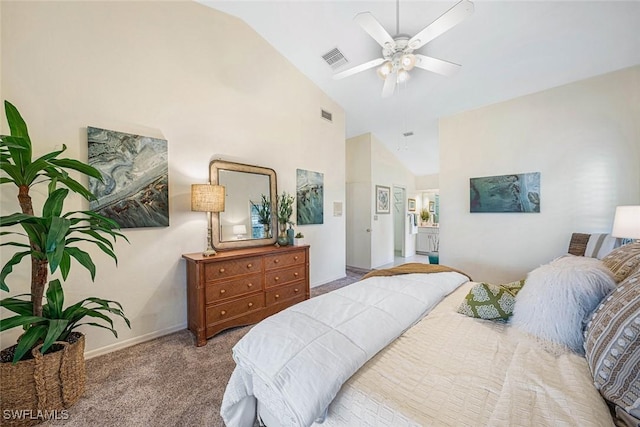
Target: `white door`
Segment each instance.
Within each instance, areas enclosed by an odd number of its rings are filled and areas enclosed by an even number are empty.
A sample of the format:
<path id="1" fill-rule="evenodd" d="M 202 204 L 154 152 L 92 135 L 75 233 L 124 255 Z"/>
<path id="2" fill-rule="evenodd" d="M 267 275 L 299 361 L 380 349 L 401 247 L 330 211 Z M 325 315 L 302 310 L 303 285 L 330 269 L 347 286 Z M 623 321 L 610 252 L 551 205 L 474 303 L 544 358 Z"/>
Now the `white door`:
<path id="1" fill-rule="evenodd" d="M 405 257 L 405 237 L 406 232 L 405 228 L 406 220 L 405 193 L 405 188 L 393 186 L 393 208 L 394 238 L 394 256 L 398 256 Z"/>
<path id="2" fill-rule="evenodd" d="M 372 268 L 371 263 L 371 210 L 372 200 L 371 185 L 368 183 L 347 183 L 346 202 L 346 265 L 348 266 L 366 269 Z"/>

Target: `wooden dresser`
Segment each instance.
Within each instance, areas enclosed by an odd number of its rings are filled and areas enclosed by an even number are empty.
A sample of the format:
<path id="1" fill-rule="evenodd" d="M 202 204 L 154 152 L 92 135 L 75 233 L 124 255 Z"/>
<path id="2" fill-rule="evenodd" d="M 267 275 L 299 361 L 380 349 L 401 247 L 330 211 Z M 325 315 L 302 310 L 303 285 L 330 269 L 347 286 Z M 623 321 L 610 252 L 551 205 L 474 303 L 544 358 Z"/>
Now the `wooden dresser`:
<path id="1" fill-rule="evenodd" d="M 225 329 L 255 323 L 294 304 L 309 298 L 310 294 L 309 281 L 309 246 L 288 246 L 282 247 L 264 246 L 260 247 L 225 251 L 211 257 L 204 257 L 199 253 L 182 255 L 187 262 L 188 328 L 195 334 L 197 347 L 205 345 L 208 339 Z"/>

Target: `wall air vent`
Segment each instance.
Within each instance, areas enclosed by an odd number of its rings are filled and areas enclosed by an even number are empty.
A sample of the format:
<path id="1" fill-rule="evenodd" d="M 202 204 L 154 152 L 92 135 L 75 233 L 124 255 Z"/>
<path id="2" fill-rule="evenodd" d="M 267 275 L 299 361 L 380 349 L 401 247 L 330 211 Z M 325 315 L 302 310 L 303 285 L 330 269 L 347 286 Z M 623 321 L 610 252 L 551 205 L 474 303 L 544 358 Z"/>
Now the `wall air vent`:
<path id="1" fill-rule="evenodd" d="M 403 136 L 406 137 L 412 136 L 415 134 L 411 131 L 403 133 Z"/>
<path id="2" fill-rule="evenodd" d="M 332 113 L 329 112 L 323 109 L 321 109 L 321 117 L 329 121 L 330 122 L 332 122 Z"/>
<path id="3" fill-rule="evenodd" d="M 323 60 L 325 60 L 328 65 L 332 67 L 332 69 L 336 69 L 347 63 L 348 61 L 341 52 L 338 48 L 335 48 L 323 55 L 322 56 Z"/>

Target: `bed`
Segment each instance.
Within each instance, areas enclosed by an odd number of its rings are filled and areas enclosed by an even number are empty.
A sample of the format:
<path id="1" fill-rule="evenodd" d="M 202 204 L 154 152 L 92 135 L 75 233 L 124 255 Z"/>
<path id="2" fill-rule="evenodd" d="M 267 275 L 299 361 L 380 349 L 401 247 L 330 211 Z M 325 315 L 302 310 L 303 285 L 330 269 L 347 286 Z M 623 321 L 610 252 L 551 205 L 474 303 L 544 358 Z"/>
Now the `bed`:
<path id="1" fill-rule="evenodd" d="M 504 321 L 478 319 L 460 313 L 461 302 L 479 285 L 458 272 L 431 265 L 431 271 L 416 273 L 415 266 L 406 266 L 394 271 L 382 271 L 342 290 L 308 300 L 318 300 L 308 311 L 300 304 L 256 326 L 233 350 L 237 365 L 225 392 L 221 413 L 228 427 L 253 426 L 256 418 L 269 427 L 292 425 L 313 425 L 317 427 L 373 425 L 404 426 L 558 426 L 597 426 L 618 425 L 637 426 L 640 400 L 640 243 L 628 245 L 622 261 L 592 260 L 599 269 L 622 266 L 623 272 L 606 270 L 612 283 L 600 290 L 594 317 L 586 329 L 586 356 L 577 349 L 551 342 Z M 370 299 L 371 288 L 394 288 L 398 286 L 417 289 L 418 297 L 405 290 L 410 299 L 425 299 L 422 305 L 399 300 L 399 306 L 383 308 L 392 312 L 399 309 L 404 319 L 392 328 L 385 325 L 396 322 L 388 319 L 373 326 L 371 319 L 366 319 L 341 341 L 330 335 L 342 324 L 357 321 L 346 314 L 332 326 L 318 333 L 318 326 L 294 326 L 295 332 L 286 331 L 287 325 L 296 325 L 299 319 L 316 316 L 316 321 L 337 298 Z M 623 334 L 636 331 L 626 344 L 626 355 L 614 360 L 611 355 L 621 353 L 600 337 L 607 336 L 618 343 L 612 324 Z M 303 344 L 299 341 L 306 328 L 316 337 Z M 440 289 L 435 295 L 425 296 L 421 293 L 426 286 Z M 333 347 L 318 344 L 319 336 L 339 344 Z M 357 342 L 364 335 L 375 336 L 373 344 Z M 351 345 L 367 350 L 347 357 Z M 338 313 L 348 312 L 347 306 L 340 303 Z M 397 297 L 384 296 L 379 301 L 386 302 Z M 613 289 L 606 302 L 602 298 Z M 612 306 L 613 316 L 605 313 Z M 300 356 L 307 351 L 312 358 Z M 590 317 L 595 306 L 588 307 Z"/>

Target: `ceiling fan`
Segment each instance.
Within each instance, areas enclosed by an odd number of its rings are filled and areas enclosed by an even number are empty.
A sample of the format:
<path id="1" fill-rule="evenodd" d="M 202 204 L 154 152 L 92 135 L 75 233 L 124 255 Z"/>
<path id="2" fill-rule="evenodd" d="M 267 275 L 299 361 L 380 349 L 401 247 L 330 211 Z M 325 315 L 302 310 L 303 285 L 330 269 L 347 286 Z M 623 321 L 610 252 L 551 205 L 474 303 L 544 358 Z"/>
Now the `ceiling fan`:
<path id="1" fill-rule="evenodd" d="M 430 71 L 447 76 L 451 75 L 459 69 L 460 65 L 413 52 L 461 22 L 474 11 L 473 3 L 468 0 L 462 0 L 455 5 L 425 28 L 412 37 L 399 33 L 399 5 L 397 1 L 396 31 L 397 35 L 393 38 L 389 34 L 370 12 L 359 13 L 354 19 L 376 42 L 382 46 L 382 58 L 377 58 L 341 72 L 334 75 L 333 79 L 341 79 L 380 65 L 376 72 L 384 81 L 382 92 L 382 98 L 390 97 L 394 92 L 396 84 L 404 82 L 409 78 L 409 71 L 415 67 Z"/>

